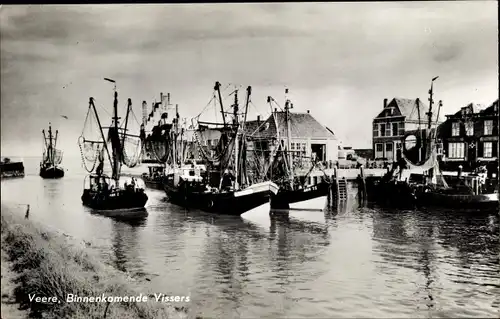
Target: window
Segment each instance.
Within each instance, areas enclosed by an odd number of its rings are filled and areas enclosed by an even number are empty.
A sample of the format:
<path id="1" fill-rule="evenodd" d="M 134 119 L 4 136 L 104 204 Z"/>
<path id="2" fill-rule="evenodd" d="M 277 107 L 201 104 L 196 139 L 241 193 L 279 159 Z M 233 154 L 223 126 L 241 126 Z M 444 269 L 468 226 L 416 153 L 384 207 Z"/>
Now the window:
<path id="1" fill-rule="evenodd" d="M 400 122 L 399 125 L 399 130 L 398 134 L 399 136 L 403 136 L 405 132 L 405 126 L 404 122 Z"/>
<path id="2" fill-rule="evenodd" d="M 399 133 L 398 126 L 399 123 L 395 122 L 397 123 L 392 123 L 392 135 L 394 136 L 398 136 Z"/>
<path id="3" fill-rule="evenodd" d="M 301 143 L 301 154 L 304 158 L 306 155 L 306 143 Z"/>
<path id="4" fill-rule="evenodd" d="M 390 143 L 386 143 L 385 148 L 385 156 L 388 160 L 392 160 L 394 156 L 393 151 L 393 144 L 392 142 Z"/>
<path id="5" fill-rule="evenodd" d="M 375 158 L 382 158 L 383 156 L 383 145 L 384 144 L 378 143 L 376 144 L 375 145 Z"/>
<path id="6" fill-rule="evenodd" d="M 402 143 L 400 142 L 396 142 L 396 148 L 397 150 L 401 149 Z"/>
<path id="7" fill-rule="evenodd" d="M 379 125 L 379 130 L 380 128 L 379 132 L 381 133 L 378 135 L 382 137 L 387 135 L 385 135 L 386 128 L 386 124 L 382 123 L 380 124 Z"/>
<path id="8" fill-rule="evenodd" d="M 460 123 L 458 122 L 453 122 L 452 125 L 452 136 L 459 136 L 460 134 Z"/>
<path id="9" fill-rule="evenodd" d="M 448 158 L 455 159 L 462 159 L 465 157 L 464 148 L 464 143 L 449 143 L 448 156 Z"/>
<path id="10" fill-rule="evenodd" d="M 291 145 L 291 151 L 295 150 L 295 143 L 292 142 Z"/>
<path id="11" fill-rule="evenodd" d="M 488 158 L 494 157 L 493 156 L 493 143 L 491 142 L 483 142 L 483 157 Z"/>
<path id="12" fill-rule="evenodd" d="M 484 135 L 492 135 L 493 133 L 493 120 L 485 120 L 484 123 Z"/>
<path id="13" fill-rule="evenodd" d="M 391 136 L 391 126 L 389 122 L 387 125 L 386 123 L 386 129 L 385 136 Z"/>
<path id="14" fill-rule="evenodd" d="M 466 135 L 469 136 L 473 136 L 474 134 L 474 123 L 471 121 L 469 121 L 465 123 Z"/>
<path id="15" fill-rule="evenodd" d="M 378 137 L 379 135 L 379 130 L 378 123 L 374 123 L 373 126 L 373 137 Z"/>

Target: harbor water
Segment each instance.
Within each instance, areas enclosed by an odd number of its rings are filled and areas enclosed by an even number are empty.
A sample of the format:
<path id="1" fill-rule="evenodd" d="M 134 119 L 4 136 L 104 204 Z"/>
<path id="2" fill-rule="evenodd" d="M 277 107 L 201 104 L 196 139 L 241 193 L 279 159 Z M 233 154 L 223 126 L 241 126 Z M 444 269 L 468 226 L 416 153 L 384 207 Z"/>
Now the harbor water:
<path id="1" fill-rule="evenodd" d="M 66 176 L 58 180 L 43 180 L 38 175 L 38 159 L 24 159 L 26 178 L 3 180 L 1 186 L 2 203 L 9 205 L 31 204 L 30 218 L 93 244 L 88 248 L 96 250 L 108 263 L 138 279 L 145 289 L 168 295 L 190 295 L 190 315 L 215 318 L 321 318 L 386 317 L 403 318 L 460 317 L 498 317 L 500 312 L 500 269 L 499 216 L 494 214 L 459 214 L 441 211 L 393 211 L 370 207 L 360 207 L 353 198 L 332 212 L 298 211 L 271 216 L 266 212 L 257 212 L 236 217 L 217 216 L 183 209 L 167 203 L 163 192 L 148 189 L 147 218 L 134 222 L 119 221 L 93 213 L 81 205 L 84 172 L 76 159 L 63 162 L 67 169 Z"/>

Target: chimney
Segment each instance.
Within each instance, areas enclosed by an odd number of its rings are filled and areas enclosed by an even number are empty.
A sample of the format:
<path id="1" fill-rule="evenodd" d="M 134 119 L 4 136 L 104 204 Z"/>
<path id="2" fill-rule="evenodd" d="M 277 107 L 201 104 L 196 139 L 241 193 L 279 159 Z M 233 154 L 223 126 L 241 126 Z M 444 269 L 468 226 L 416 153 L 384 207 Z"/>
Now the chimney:
<path id="1" fill-rule="evenodd" d="M 260 124 L 260 115 L 258 115 L 257 118 L 257 123 Z"/>
<path id="2" fill-rule="evenodd" d="M 162 91 L 160 94 L 160 101 L 163 105 L 164 97 Z"/>
<path id="3" fill-rule="evenodd" d="M 147 122 L 148 113 L 147 115 L 147 103 L 148 102 L 144 101 L 142 103 L 142 122 L 145 126 Z"/>
<path id="4" fill-rule="evenodd" d="M 170 105 L 170 93 L 167 93 L 167 105 Z"/>
<path id="5" fill-rule="evenodd" d="M 307 110 L 307 114 L 310 114 L 310 110 Z"/>
<path id="6" fill-rule="evenodd" d="M 274 111 L 274 113 L 277 113 L 277 108 L 275 108 Z"/>
<path id="7" fill-rule="evenodd" d="M 387 106 L 388 99 L 386 97 L 384 100 L 384 105 L 383 105 L 385 109 Z"/>

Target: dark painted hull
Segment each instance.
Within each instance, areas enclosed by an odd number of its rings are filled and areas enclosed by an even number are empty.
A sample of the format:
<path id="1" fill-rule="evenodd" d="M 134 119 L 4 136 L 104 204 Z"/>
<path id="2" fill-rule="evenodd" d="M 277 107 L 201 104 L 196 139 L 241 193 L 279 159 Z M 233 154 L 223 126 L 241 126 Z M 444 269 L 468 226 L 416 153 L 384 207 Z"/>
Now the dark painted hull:
<path id="1" fill-rule="evenodd" d="M 145 184 L 147 188 L 153 189 L 162 190 L 164 189 L 163 182 L 158 180 L 153 180 L 143 179 Z"/>
<path id="2" fill-rule="evenodd" d="M 49 179 L 60 178 L 64 177 L 64 171 L 62 168 L 56 167 L 50 167 L 48 168 L 41 168 L 40 171 L 39 175 L 43 178 Z"/>
<path id="3" fill-rule="evenodd" d="M 81 198 L 84 205 L 93 209 L 100 210 L 120 210 L 129 209 L 144 208 L 144 207 L 148 200 L 148 196 L 143 192 L 136 191 L 120 190 L 120 192 L 116 192 L 112 195 L 97 194 L 96 192 L 93 192 L 86 188 Z"/>
<path id="4" fill-rule="evenodd" d="M 367 185 L 368 199 L 383 206 L 400 208 L 403 209 L 413 209 L 417 207 L 417 198 L 415 189 L 411 187 L 406 183 L 402 182 L 392 183 L 394 182 L 386 182 L 382 180 L 373 180 Z"/>
<path id="5" fill-rule="evenodd" d="M 170 202 L 183 207 L 199 209 L 206 212 L 227 215 L 233 215 L 238 216 L 262 205 L 269 204 L 271 197 L 274 193 L 270 190 L 266 190 L 251 192 L 242 191 L 236 192 L 232 191 L 219 193 L 213 192 L 192 191 L 183 184 L 179 188 L 165 186 L 165 191 Z M 277 193 L 277 185 L 276 190 Z"/>
<path id="6" fill-rule="evenodd" d="M 312 200 L 318 198 L 322 198 L 328 195 L 330 184 L 323 182 L 316 185 L 309 186 L 301 189 L 293 190 L 280 190 L 277 194 L 271 198 L 271 209 L 291 209 L 292 204 L 299 203 L 303 202 L 305 206 L 300 208 L 323 209 L 326 205 L 326 198 L 323 207 L 306 207 L 307 203 Z"/>
<path id="7" fill-rule="evenodd" d="M 450 208 L 455 210 L 466 211 L 471 211 L 475 210 L 484 211 L 499 211 L 499 201 L 498 194 L 466 195 L 468 194 L 446 194 L 432 191 L 428 191 L 418 195 L 417 201 L 419 206 L 426 207 Z"/>

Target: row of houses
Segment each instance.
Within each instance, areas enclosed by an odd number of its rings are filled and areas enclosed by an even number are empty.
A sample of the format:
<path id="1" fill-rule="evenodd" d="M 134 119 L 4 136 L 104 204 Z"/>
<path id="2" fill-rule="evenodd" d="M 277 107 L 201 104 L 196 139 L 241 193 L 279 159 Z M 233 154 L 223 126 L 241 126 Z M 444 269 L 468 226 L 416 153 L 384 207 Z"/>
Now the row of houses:
<path id="1" fill-rule="evenodd" d="M 434 110 L 432 118 L 432 124 L 437 126 L 437 139 L 439 144 L 441 165 L 445 169 L 455 170 L 460 166 L 468 170 L 474 169 L 478 164 L 490 164 L 494 167 L 498 160 L 499 126 L 498 121 L 499 114 L 498 99 L 489 106 L 484 106 L 472 103 L 465 106 L 455 113 L 445 115 L 445 122 L 438 122 L 438 113 Z M 385 98 L 383 108 L 373 120 L 372 148 L 374 159 L 391 161 L 399 159 L 401 155 L 403 138 L 407 132 L 413 131 L 420 127 L 426 127 L 429 121 L 427 115 L 430 108 L 418 99 L 393 98 L 390 102 Z"/>

